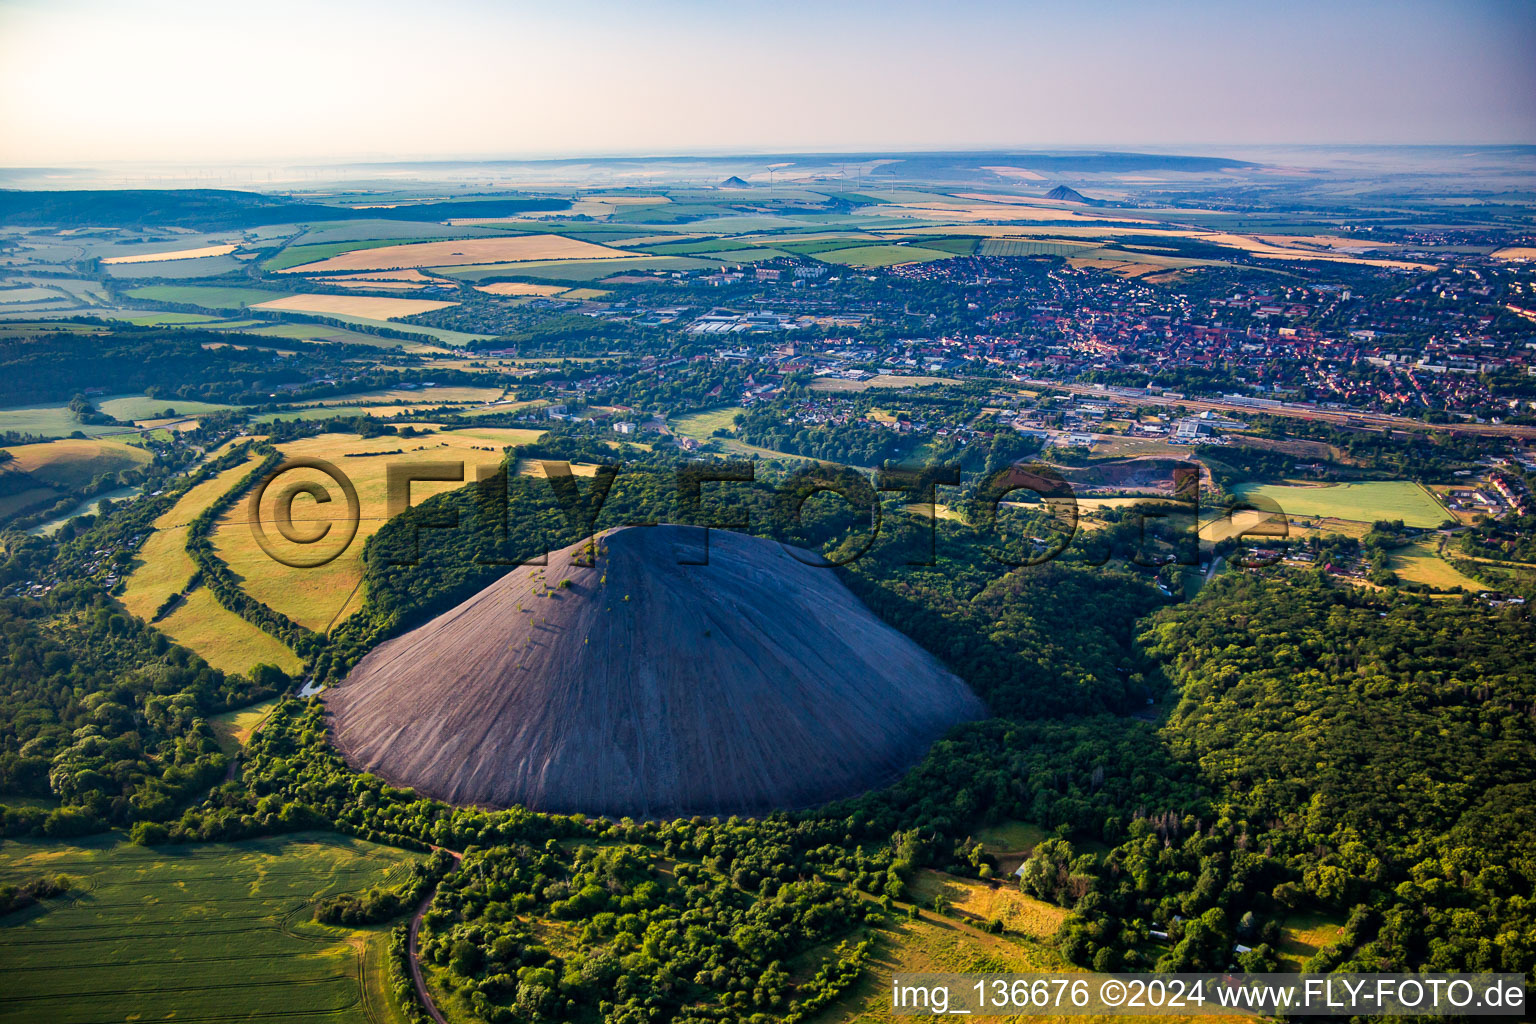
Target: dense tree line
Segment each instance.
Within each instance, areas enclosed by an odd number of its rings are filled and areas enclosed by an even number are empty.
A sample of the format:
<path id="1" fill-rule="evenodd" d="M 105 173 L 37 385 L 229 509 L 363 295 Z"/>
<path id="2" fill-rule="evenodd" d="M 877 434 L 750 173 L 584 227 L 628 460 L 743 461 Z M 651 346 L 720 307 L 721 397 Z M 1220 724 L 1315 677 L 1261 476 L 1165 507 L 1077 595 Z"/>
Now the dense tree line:
<path id="1" fill-rule="evenodd" d="M 1475 601 L 1445 602 L 1331 586 L 1322 576 L 1270 580 L 1226 577 L 1192 605 L 1153 616 L 1142 643 L 1169 668 L 1181 699 L 1161 734 L 1171 757 L 1199 774 L 1212 796 L 1205 815 L 1139 817 L 1130 825 L 1130 839 L 1103 858 L 1074 858 L 1069 848 L 1040 848 L 1024 876 L 1033 891 L 1075 907 L 1076 915 L 1062 937 L 1063 951 L 1083 964 L 1217 971 L 1232 963 L 1269 968 L 1279 921 L 1298 908 L 1322 909 L 1345 921 L 1344 935 L 1314 956 L 1307 969 L 1530 971 L 1536 963 L 1536 767 L 1536 673 L 1529 661 L 1530 618 L 1520 607 L 1494 611 Z M 1146 941 L 1151 930 L 1166 930 L 1168 946 Z"/>
<path id="2" fill-rule="evenodd" d="M 285 460 L 283 453 L 268 443 L 264 443 L 255 449 L 266 454 L 238 484 L 212 502 L 187 525 L 186 550 L 197 567 L 200 579 L 222 606 L 278 639 L 305 658 L 311 657 L 321 644 L 320 637 L 282 613 L 253 598 L 241 587 L 239 578 L 215 553 L 211 539 L 212 530 L 220 516 L 246 497 L 248 491 Z"/>
<path id="3" fill-rule="evenodd" d="M 211 786 L 227 767 L 206 717 L 270 694 L 287 682 L 282 672 L 261 666 L 250 678 L 223 674 L 128 615 L 94 586 L 65 583 L 43 598 L 0 600 L 0 804 L 6 794 L 54 799 L 57 809 L 24 806 L 4 811 L 4 833 L 14 835 L 40 830 L 48 834 L 93 831 L 101 822 L 118 823 L 166 818 Z"/>
<path id="4" fill-rule="evenodd" d="M 42 876 L 19 885 L 7 884 L 0 885 L 0 915 L 5 915 L 31 906 L 42 900 L 52 898 L 68 892 L 73 884 L 69 877 L 61 874 L 52 877 Z"/>

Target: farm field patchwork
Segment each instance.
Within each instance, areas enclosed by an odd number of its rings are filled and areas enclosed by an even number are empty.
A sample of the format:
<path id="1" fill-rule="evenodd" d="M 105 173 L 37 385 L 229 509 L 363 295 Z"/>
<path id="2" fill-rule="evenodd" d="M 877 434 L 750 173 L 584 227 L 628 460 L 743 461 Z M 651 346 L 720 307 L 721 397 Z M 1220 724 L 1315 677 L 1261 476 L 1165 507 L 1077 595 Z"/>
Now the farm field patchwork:
<path id="1" fill-rule="evenodd" d="M 1276 503 L 1287 515 L 1329 517 L 1369 523 L 1381 520 L 1403 520 L 1405 525 L 1417 528 L 1435 527 L 1451 516 L 1421 485 L 1406 481 L 1369 481 L 1321 486 L 1303 486 L 1276 484 L 1243 484 L 1234 488 L 1241 497 L 1260 495 Z"/>
<path id="2" fill-rule="evenodd" d="M 530 234 L 396 245 L 354 250 L 313 262 L 281 269 L 281 273 L 325 273 L 335 271 L 360 271 L 550 260 L 594 259 L 630 256 L 626 251 L 558 235 Z"/>
<path id="3" fill-rule="evenodd" d="M 365 963 L 382 964 L 368 949 L 388 941 L 387 925 L 358 930 L 319 926 L 311 921 L 309 907 L 316 897 L 405 881 L 414 856 L 402 851 L 332 834 L 304 834 L 227 844 L 205 844 L 154 849 L 127 844 L 117 833 L 72 842 L 12 840 L 0 847 L 0 882 L 15 883 L 62 872 L 75 882 L 75 891 L 10 918 L 0 934 L 6 981 L 0 988 L 0 1021 L 70 1024 L 129 1019 L 247 1020 L 272 1015 L 274 993 L 280 993 L 285 1016 L 334 1024 L 374 1024 L 385 1007 L 373 1004 L 382 986 L 365 975 Z"/>

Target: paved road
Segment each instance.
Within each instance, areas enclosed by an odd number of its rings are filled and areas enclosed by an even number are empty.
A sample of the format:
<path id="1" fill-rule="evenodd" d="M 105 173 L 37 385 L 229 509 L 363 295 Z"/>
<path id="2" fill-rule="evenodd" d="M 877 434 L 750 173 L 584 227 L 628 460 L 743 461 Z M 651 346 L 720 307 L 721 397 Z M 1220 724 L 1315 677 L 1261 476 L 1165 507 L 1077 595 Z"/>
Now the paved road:
<path id="1" fill-rule="evenodd" d="M 419 931 L 423 917 L 436 893 L 436 885 L 426 895 L 417 909 L 410 924 L 408 938 L 408 958 L 414 986 L 418 997 L 430 1016 L 439 1024 L 448 1024 L 447 1020 L 435 1005 L 425 983 L 420 965 L 419 946 Z M 462 860 L 462 853 L 451 850 L 446 850 L 456 860 Z M 446 848 L 433 846 L 434 850 Z"/>

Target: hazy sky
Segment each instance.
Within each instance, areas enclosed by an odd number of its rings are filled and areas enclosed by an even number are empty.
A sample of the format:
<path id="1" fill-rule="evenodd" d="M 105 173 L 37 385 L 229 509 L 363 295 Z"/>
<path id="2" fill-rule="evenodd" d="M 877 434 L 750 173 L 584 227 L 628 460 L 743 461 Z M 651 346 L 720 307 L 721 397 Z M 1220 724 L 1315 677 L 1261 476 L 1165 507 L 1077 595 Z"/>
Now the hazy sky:
<path id="1" fill-rule="evenodd" d="M 1536 142 L 1536 2 L 1378 0 L 1266 3 L 763 2 L 392 2 L 0 0 L 0 166 L 116 161 L 262 161 L 788 150 L 1300 143 Z"/>

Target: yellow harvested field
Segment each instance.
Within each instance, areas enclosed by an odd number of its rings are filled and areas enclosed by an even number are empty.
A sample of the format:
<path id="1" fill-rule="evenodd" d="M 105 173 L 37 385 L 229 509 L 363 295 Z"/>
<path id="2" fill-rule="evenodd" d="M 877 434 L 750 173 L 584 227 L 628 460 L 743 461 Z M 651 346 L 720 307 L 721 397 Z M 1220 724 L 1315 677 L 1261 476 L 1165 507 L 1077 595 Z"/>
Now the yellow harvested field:
<path id="1" fill-rule="evenodd" d="M 381 281 L 350 279 L 346 280 L 315 279 L 328 284 L 350 289 L 367 290 L 400 291 L 419 291 L 429 286 L 405 281 Z"/>
<path id="2" fill-rule="evenodd" d="M 1340 254 L 1315 251 L 1271 244 L 1256 237 L 1223 232 L 1211 233 L 1190 233 L 1189 236 L 1203 241 L 1239 249 L 1261 257 L 1285 260 L 1315 260 L 1394 267 L 1402 269 L 1427 270 L 1435 269 L 1432 264 L 1384 259 L 1371 259 Z"/>
<path id="3" fill-rule="evenodd" d="M 313 294 L 299 294 L 254 305 L 250 308 L 260 309 L 342 315 L 384 320 L 404 317 L 452 306 L 458 303 L 445 301 L 365 296 L 344 296 Z"/>
<path id="4" fill-rule="evenodd" d="M 406 269 L 402 270 L 388 270 L 364 273 L 326 276 L 326 283 L 336 283 L 346 281 L 398 281 L 420 283 L 440 283 L 444 279 L 428 275 L 417 269 Z"/>
<path id="5" fill-rule="evenodd" d="M 495 282 L 490 284 L 477 286 L 476 290 L 489 294 L 503 296 L 555 296 L 567 290 L 565 286 L 540 284 L 525 282 Z"/>
<path id="6" fill-rule="evenodd" d="M 1493 258 L 1509 260 L 1517 260 L 1536 259 L 1536 247 L 1513 246 L 1499 249 L 1492 253 Z"/>
<path id="7" fill-rule="evenodd" d="M 224 255 L 233 252 L 237 246 L 233 244 L 222 244 L 197 248 L 158 253 L 150 253 L 127 256 L 108 257 L 101 260 L 102 264 L 132 264 L 190 259 Z"/>
<path id="8" fill-rule="evenodd" d="M 1295 236 L 1273 235 L 1256 235 L 1255 237 L 1269 244 L 1281 246 L 1314 246 L 1328 248 L 1381 247 L 1382 243 L 1360 238 L 1352 238 L 1334 235 L 1315 235 Z"/>
<path id="9" fill-rule="evenodd" d="M 294 568 L 269 558 L 260 546 L 250 525 L 248 503 L 242 500 L 218 521 L 212 536 L 215 551 L 241 579 L 245 592 L 311 630 L 326 632 L 362 607 L 363 545 L 387 520 L 387 474 L 390 466 L 416 466 L 436 462 L 463 463 L 463 481 L 414 481 L 410 486 L 411 504 L 473 482 L 479 469 L 494 470 L 502 462 L 504 445 L 532 442 L 541 431 L 483 428 L 410 438 L 388 436 L 365 439 L 351 434 L 327 434 L 278 446 L 288 456 L 318 458 L 331 463 L 349 478 L 358 493 L 360 518 L 355 537 L 334 560 L 314 568 Z M 326 529 L 340 539 L 348 506 L 337 484 L 319 471 L 295 468 L 282 475 L 282 487 L 274 485 L 263 498 L 262 522 L 272 523 L 278 494 L 304 481 L 319 484 L 332 499 L 324 504 L 302 494 L 293 501 L 291 512 L 296 532 L 305 536 Z M 271 527 L 267 528 L 280 553 L 301 557 L 338 550 L 323 539 L 314 545 L 290 545 Z"/>
<path id="10" fill-rule="evenodd" d="M 1152 273 L 1162 269 L 1156 265 L 1143 263 L 1129 263 L 1110 259 L 1067 257 L 1068 264 L 1079 269 L 1096 269 L 1106 271 L 1127 278 L 1132 278 Z"/>
<path id="11" fill-rule="evenodd" d="M 1093 216 L 1062 207 L 1018 204 L 986 201 L 982 202 L 958 203 L 945 202 L 884 204 L 880 207 L 881 211 L 922 219 L 962 222 L 966 221 L 999 220 L 1077 221 L 1088 223 L 1104 220 L 1135 221 L 1140 219 L 1118 213 L 1112 217 Z"/>
<path id="12" fill-rule="evenodd" d="M 523 459 L 519 458 L 515 464 L 515 472 L 522 475 L 540 478 L 544 478 L 545 476 L 541 460 Z M 592 464 L 576 463 L 572 462 L 569 467 L 572 476 L 581 477 L 594 477 L 598 466 Z"/>
<path id="13" fill-rule="evenodd" d="M 3 466 L 7 472 L 16 471 L 27 473 L 40 483 L 72 490 L 84 486 L 101 473 L 120 471 L 148 463 L 152 457 L 151 452 L 114 439 L 66 439 L 19 445 L 5 449 L 13 457 Z"/>
<path id="14" fill-rule="evenodd" d="M 924 869 L 915 880 L 912 893 L 923 903 L 931 905 L 934 896 L 942 896 L 952 913 L 970 919 L 971 923 L 984 927 L 991 920 L 1002 920 L 1006 931 L 1024 934 L 1037 939 L 1050 939 L 1069 915 L 1069 910 L 1036 899 L 1021 892 L 1011 878 L 998 881 L 997 888 L 985 883 Z"/>
<path id="15" fill-rule="evenodd" d="M 198 586 L 164 619 L 156 623 L 157 628 L 179 644 L 195 651 L 210 665 L 227 673 L 248 674 L 257 664 L 272 664 L 291 675 L 298 675 L 303 663 L 290 649 L 251 623 L 224 609 L 206 587 Z"/>
<path id="16" fill-rule="evenodd" d="M 250 471 L 250 459 L 188 490 L 171 509 L 154 521 L 153 531 L 138 551 L 120 601 L 130 613 L 153 624 L 174 641 L 194 651 L 212 666 L 228 672 L 247 672 L 258 663 L 271 663 L 291 673 L 301 668 L 298 657 L 280 642 L 223 607 L 204 586 L 194 589 L 161 620 L 154 621 L 155 614 L 170 597 L 184 592 L 197 569 L 185 549 L 187 524 L 212 501 L 232 488 Z"/>
<path id="17" fill-rule="evenodd" d="M 1122 236 L 1188 238 L 1241 250 L 1260 257 L 1287 260 L 1308 260 L 1424 270 L 1435 269 L 1432 264 L 1372 258 L 1297 248 L 1286 248 L 1269 244 L 1255 237 L 1231 233 L 1144 227 L 1122 227 L 1110 225 L 1054 225 L 1036 229 L 1028 226 L 955 223 L 951 226 L 925 226 L 881 233 L 884 237 L 892 239 L 932 234 L 1037 240 L 1046 235 L 1068 238 L 1104 238 Z"/>
<path id="18" fill-rule="evenodd" d="M 410 244 L 355 250 L 313 263 L 286 269 L 279 273 L 306 273 L 459 266 L 549 260 L 574 260 L 616 258 L 636 255 L 625 251 L 553 234 L 537 234 L 490 238 L 477 238 Z"/>

